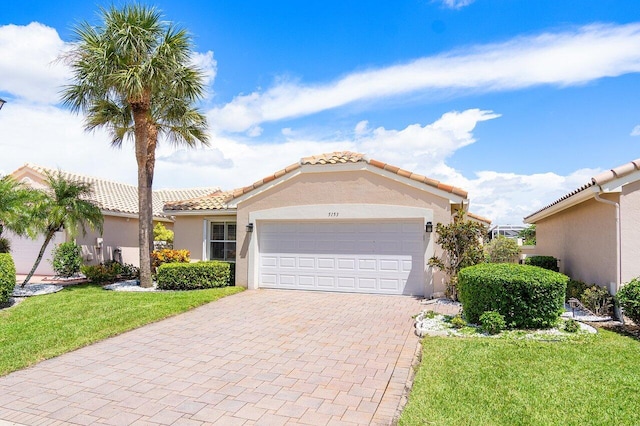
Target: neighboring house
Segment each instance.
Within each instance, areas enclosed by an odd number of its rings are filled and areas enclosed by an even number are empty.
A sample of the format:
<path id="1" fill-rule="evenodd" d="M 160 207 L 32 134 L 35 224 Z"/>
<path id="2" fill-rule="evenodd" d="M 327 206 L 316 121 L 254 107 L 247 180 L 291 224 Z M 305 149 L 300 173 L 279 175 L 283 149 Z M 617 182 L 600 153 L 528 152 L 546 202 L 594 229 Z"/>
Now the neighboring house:
<path id="1" fill-rule="evenodd" d="M 91 183 L 94 192 L 90 198 L 100 207 L 104 216 L 104 225 L 102 233 L 88 229 L 85 236 L 77 235 L 75 240 L 81 246 L 85 263 L 93 264 L 115 259 L 138 266 L 139 262 L 138 237 L 138 207 L 137 186 L 130 185 L 93 177 L 85 176 L 65 171 L 60 171 L 66 179 Z M 196 189 L 170 189 L 153 191 L 153 203 L 154 221 L 164 223 L 167 228 L 173 229 L 173 219 L 162 212 L 164 202 L 200 196 L 219 191 L 219 188 L 198 188 Z M 34 240 L 27 238 L 19 238 L 15 236 L 10 236 L 12 243 L 12 253 L 18 274 L 27 274 L 33 265 L 44 239 L 40 237 Z M 32 164 L 26 164 L 10 174 L 18 181 L 37 189 L 45 188 L 46 172 L 58 173 L 56 169 L 47 168 Z M 51 252 L 56 245 L 69 239 L 65 232 L 59 232 L 50 244 L 36 273 L 44 275 L 54 274 L 50 263 Z"/>
<path id="2" fill-rule="evenodd" d="M 621 285 L 640 275 L 640 159 L 638 159 L 593 177 L 591 181 L 524 219 L 526 223 L 536 224 L 536 254 L 554 256 L 560 259 L 560 270 L 572 278 L 607 287 L 611 293 L 615 294 Z"/>
<path id="3" fill-rule="evenodd" d="M 520 232 L 528 227 L 524 225 L 493 225 L 489 230 L 489 239 L 493 239 L 499 236 L 503 236 L 507 238 L 514 239 L 518 239 Z"/>
<path id="4" fill-rule="evenodd" d="M 277 288 L 428 296 L 445 290 L 445 276 L 427 266 L 428 258 L 442 253 L 435 243 L 435 223 L 451 223 L 453 213 L 468 206 L 467 192 L 460 189 L 351 152 L 338 152 L 305 158 L 247 187 L 178 202 L 166 203 L 164 213 L 175 217 L 174 246 L 191 250 L 192 259 L 215 259 L 236 262 L 236 285 L 251 288 Z M 487 223 L 487 219 L 474 216 L 475 220 Z"/>

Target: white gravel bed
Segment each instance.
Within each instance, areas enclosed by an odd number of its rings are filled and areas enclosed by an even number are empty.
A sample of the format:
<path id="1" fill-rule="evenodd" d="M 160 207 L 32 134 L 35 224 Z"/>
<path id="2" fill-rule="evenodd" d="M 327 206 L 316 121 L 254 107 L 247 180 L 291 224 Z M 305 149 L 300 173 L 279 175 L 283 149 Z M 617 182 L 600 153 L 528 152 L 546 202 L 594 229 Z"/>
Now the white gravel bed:
<path id="1" fill-rule="evenodd" d="M 55 293 L 63 289 L 63 287 L 59 285 L 51 284 L 28 284 L 22 288 L 19 284 L 14 289 L 12 295 L 14 297 L 28 297 L 49 294 Z"/>
<path id="2" fill-rule="evenodd" d="M 145 288 L 140 286 L 139 280 L 128 280 L 126 281 L 118 282 L 104 286 L 103 289 L 107 290 L 116 291 L 140 292 L 159 291 L 163 291 L 157 289 L 157 283 L 153 282 L 153 287 Z"/>
<path id="3" fill-rule="evenodd" d="M 566 312 L 562 314 L 562 318 L 571 318 L 577 321 L 594 322 L 601 322 L 610 321 L 613 319 L 607 315 L 606 317 L 593 315 L 589 312 L 579 308 L 573 309 L 567 304 L 565 304 L 565 308 Z"/>

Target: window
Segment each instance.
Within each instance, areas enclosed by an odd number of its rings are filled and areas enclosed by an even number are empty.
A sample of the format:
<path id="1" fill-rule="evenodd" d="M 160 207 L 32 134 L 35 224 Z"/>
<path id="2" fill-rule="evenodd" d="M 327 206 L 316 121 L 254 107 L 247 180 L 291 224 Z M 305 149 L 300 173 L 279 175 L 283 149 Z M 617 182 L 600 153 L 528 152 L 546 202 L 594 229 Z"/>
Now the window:
<path id="1" fill-rule="evenodd" d="M 210 260 L 220 260 L 224 261 L 235 262 L 236 258 L 236 222 L 212 222 L 210 225 L 210 249 L 209 256 Z"/>

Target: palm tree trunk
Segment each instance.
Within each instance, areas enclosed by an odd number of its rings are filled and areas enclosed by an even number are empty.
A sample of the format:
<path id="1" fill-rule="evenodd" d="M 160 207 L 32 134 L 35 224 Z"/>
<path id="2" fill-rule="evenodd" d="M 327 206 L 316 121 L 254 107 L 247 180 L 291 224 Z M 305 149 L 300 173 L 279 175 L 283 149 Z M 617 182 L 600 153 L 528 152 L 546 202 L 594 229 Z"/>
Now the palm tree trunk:
<path id="1" fill-rule="evenodd" d="M 51 231 L 51 230 L 47 232 L 45 240 L 40 250 L 37 258 L 31 270 L 21 285 L 22 288 L 27 284 L 34 274 L 42 259 L 44 255 L 46 249 L 55 234 L 55 230 Z"/>
<path id="2" fill-rule="evenodd" d="M 152 234 L 152 192 L 153 166 L 149 167 L 149 144 L 150 134 L 149 130 L 151 126 L 149 118 L 148 102 L 142 102 L 137 104 L 132 104 L 135 127 L 134 131 L 135 135 L 135 149 L 138 168 L 139 229 L 140 271 L 140 283 L 141 287 L 152 287 L 151 262 L 151 248 L 153 243 Z"/>

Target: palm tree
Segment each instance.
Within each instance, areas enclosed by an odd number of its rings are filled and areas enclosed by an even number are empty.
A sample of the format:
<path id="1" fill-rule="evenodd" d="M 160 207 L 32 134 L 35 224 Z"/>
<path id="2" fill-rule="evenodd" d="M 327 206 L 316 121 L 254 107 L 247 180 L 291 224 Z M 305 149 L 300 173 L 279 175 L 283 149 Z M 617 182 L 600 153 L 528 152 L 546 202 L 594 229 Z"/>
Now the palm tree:
<path id="1" fill-rule="evenodd" d="M 112 145 L 120 148 L 124 139 L 133 137 L 138 170 L 140 270 L 141 287 L 152 286 L 150 254 L 153 248 L 152 187 L 155 163 L 155 151 L 160 137 L 164 136 L 172 144 L 193 147 L 199 142 L 208 146 L 206 117 L 192 105 L 204 95 L 204 73 L 191 64 L 192 44 L 187 32 L 161 20 L 162 16 L 155 8 L 138 5 L 128 5 L 121 8 L 100 9 L 101 25 L 95 27 L 83 22 L 75 30 L 77 41 L 75 47 L 66 57 L 73 72 L 73 82 L 64 89 L 62 101 L 75 112 L 82 111 L 86 117 L 86 129 L 90 131 L 103 126 L 110 132 Z"/>
<path id="2" fill-rule="evenodd" d="M 56 232 L 64 228 L 71 237 L 76 236 L 79 230 L 85 235 L 87 223 L 91 228 L 102 232 L 103 216 L 99 207 L 87 199 L 92 193 L 92 185 L 85 182 L 78 182 L 65 179 L 61 172 L 53 173 L 45 171 L 47 188 L 42 194 L 41 200 L 34 206 L 32 221 L 40 233 L 44 235 L 45 239 L 33 267 L 22 284 L 22 287 L 28 283 L 42 260 L 46 249 Z"/>
<path id="3" fill-rule="evenodd" d="M 2 237 L 2 233 L 5 229 L 11 231 L 18 236 L 33 235 L 34 231 L 31 219 L 30 208 L 36 203 L 40 196 L 40 192 L 31 189 L 16 181 L 10 176 L 5 176 L 0 179 L 0 252 L 9 252 L 10 246 L 8 239 Z"/>

